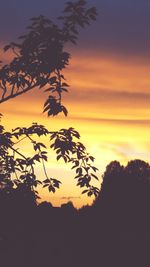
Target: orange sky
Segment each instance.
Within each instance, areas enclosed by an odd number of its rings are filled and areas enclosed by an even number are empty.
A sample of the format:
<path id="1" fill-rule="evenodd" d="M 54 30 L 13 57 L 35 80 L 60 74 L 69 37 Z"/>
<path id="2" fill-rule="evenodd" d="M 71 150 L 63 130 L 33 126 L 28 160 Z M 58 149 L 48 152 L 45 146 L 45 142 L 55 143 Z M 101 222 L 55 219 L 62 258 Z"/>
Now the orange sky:
<path id="1" fill-rule="evenodd" d="M 124 163 L 131 159 L 139 158 L 148 161 L 150 157 L 150 143 L 149 139 L 150 133 L 150 110 L 149 106 L 150 98 L 149 88 L 150 84 L 150 63 L 141 58 L 117 57 L 107 54 L 93 53 L 88 51 L 80 51 L 79 49 L 78 53 L 74 53 L 69 67 L 65 74 L 70 86 L 70 93 L 64 96 L 64 101 L 69 110 L 69 114 L 67 118 L 61 116 L 54 118 L 48 118 L 42 112 L 43 104 L 45 95 L 36 90 L 23 96 L 17 98 L 1 105 L 0 112 L 4 114 L 3 122 L 6 128 L 9 129 L 19 126 L 28 126 L 33 122 L 39 122 L 53 130 L 63 128 L 73 127 L 81 133 L 81 141 L 86 145 L 88 150 L 96 159 L 96 166 L 100 169 L 99 178 L 109 162 L 113 160 L 118 160 Z M 53 153 L 50 153 L 49 160 L 47 167 L 51 176 L 62 178 L 63 182 L 62 188 L 54 195 L 50 194 L 45 190 L 41 192 L 42 200 L 46 199 L 57 205 L 68 201 L 68 196 L 78 208 L 84 204 L 91 203 L 93 200 L 81 195 L 81 191 L 76 187 L 73 178 L 73 173 L 66 164 L 57 163 Z M 38 166 L 38 174 L 42 179 L 42 169 Z M 31 149 L 25 146 L 26 150 Z"/>

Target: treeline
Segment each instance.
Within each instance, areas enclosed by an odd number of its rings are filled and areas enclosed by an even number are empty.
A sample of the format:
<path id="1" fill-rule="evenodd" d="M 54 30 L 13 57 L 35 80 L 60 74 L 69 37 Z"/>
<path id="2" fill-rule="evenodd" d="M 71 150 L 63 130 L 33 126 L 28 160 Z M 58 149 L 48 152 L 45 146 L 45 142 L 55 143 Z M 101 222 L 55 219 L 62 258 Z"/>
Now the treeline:
<path id="1" fill-rule="evenodd" d="M 99 267 L 119 266 L 117 267 L 144 266 L 150 266 L 150 257 L 149 253 L 150 239 L 150 165 L 144 161 L 138 160 L 132 160 L 125 167 L 116 161 L 111 162 L 107 167 L 103 177 L 101 192 L 91 207 L 87 206 L 79 210 L 75 209 L 71 202 L 64 204 L 59 208 L 54 207 L 47 201 L 37 205 L 31 193 L 18 191 L 11 195 L 5 193 L 1 187 L 0 196 L 0 260 L 3 267 L 64 267 Z"/>

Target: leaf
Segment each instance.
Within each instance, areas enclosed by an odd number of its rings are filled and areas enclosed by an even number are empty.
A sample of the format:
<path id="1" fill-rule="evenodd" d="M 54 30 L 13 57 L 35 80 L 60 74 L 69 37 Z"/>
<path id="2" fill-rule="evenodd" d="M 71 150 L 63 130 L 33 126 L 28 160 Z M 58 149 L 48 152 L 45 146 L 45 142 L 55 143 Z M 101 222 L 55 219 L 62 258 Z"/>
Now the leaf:
<path id="1" fill-rule="evenodd" d="M 58 161 L 62 156 L 63 155 L 58 155 L 57 158 Z"/>
<path id="2" fill-rule="evenodd" d="M 62 87 L 61 90 L 65 92 L 69 92 L 68 91 L 67 89 Z"/>
<path id="3" fill-rule="evenodd" d="M 97 172 L 96 171 L 99 169 L 94 166 L 91 166 L 92 170 L 93 168 L 93 171 Z"/>
<path id="4" fill-rule="evenodd" d="M 48 188 L 49 192 L 51 192 L 55 193 L 56 190 L 55 190 L 54 186 L 50 185 Z"/>
<path id="5" fill-rule="evenodd" d="M 49 183 L 50 181 L 50 179 L 47 179 L 42 182 L 44 183 Z"/>
<path id="6" fill-rule="evenodd" d="M 89 191 L 87 195 L 90 196 L 92 196 L 93 192 L 91 191 Z"/>
<path id="7" fill-rule="evenodd" d="M 50 105 L 48 105 L 44 108 L 43 113 L 49 110 L 50 109 Z"/>
<path id="8" fill-rule="evenodd" d="M 91 173 L 91 176 L 95 178 L 97 180 L 99 180 L 97 176 Z"/>
<path id="9" fill-rule="evenodd" d="M 62 86 L 65 87 L 69 87 L 69 85 L 68 84 L 64 82 L 63 84 L 62 82 Z"/>
<path id="10" fill-rule="evenodd" d="M 42 155 L 42 160 L 43 158 L 46 162 L 48 159 L 48 157 L 46 155 Z"/>
<path id="11" fill-rule="evenodd" d="M 85 190 L 81 193 L 84 194 L 88 192 L 88 190 Z"/>
<path id="12" fill-rule="evenodd" d="M 82 173 L 82 168 L 81 167 L 76 169 L 76 174 L 77 172 L 80 176 Z"/>
<path id="13" fill-rule="evenodd" d="M 91 156 L 89 156 L 90 159 L 93 163 L 95 158 Z"/>
<path id="14" fill-rule="evenodd" d="M 38 143 L 38 145 L 44 148 L 46 148 L 46 146 L 42 143 Z"/>
<path id="15" fill-rule="evenodd" d="M 66 117 L 68 113 L 68 112 L 66 108 L 63 106 L 61 106 L 63 112 Z"/>
<path id="16" fill-rule="evenodd" d="M 53 87 L 51 87 L 44 90 L 44 92 L 47 92 L 52 91 L 56 88 Z"/>
<path id="17" fill-rule="evenodd" d="M 43 188 L 50 186 L 48 185 L 50 184 L 46 184 L 42 186 L 44 187 Z"/>

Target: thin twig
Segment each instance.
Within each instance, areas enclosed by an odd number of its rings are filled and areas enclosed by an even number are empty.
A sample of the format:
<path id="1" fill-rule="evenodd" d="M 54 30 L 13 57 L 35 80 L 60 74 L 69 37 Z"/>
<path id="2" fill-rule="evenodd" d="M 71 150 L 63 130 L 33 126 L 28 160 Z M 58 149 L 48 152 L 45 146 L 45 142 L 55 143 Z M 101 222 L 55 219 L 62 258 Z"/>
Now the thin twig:
<path id="1" fill-rule="evenodd" d="M 37 86 L 39 85 L 35 84 L 33 85 L 32 86 L 27 88 L 22 91 L 20 91 L 16 93 L 15 92 L 12 96 L 11 94 L 8 96 L 4 98 L 6 92 L 4 92 L 1 99 L 0 100 L 0 104 L 7 101 L 8 100 L 16 97 L 22 94 L 31 90 Z"/>

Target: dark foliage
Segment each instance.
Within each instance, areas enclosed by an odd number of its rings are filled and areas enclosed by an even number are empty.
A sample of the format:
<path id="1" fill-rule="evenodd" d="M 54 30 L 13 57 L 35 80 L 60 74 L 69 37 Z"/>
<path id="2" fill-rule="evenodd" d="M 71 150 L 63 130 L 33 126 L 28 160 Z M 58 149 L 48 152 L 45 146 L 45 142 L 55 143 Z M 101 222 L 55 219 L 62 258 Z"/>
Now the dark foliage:
<path id="1" fill-rule="evenodd" d="M 4 202 L 1 202 L 0 210 L 1 214 L 0 229 L 0 244 L 1 264 L 5 267 L 13 266 L 18 267 L 23 266 L 34 267 L 47 267 L 51 266 L 56 267 L 86 267 L 97 266 L 110 267 L 108 266 L 124 267 L 141 266 L 148 267 L 150 263 L 149 253 L 150 237 L 150 232 L 149 228 L 150 220 L 149 204 L 150 194 L 149 178 L 150 168 L 149 164 L 140 160 L 129 161 L 127 167 L 121 166 L 119 162 L 113 162 L 108 165 L 103 178 L 103 182 L 101 192 L 92 207 L 86 206 L 80 210 L 76 210 L 71 202 L 63 204 L 61 208 L 52 207 L 50 203 L 44 202 L 37 206 L 30 198 L 30 205 L 25 200 L 23 203 L 21 195 L 16 199 L 16 195 L 10 199 L 5 200 L 5 208 L 7 202 L 7 209 L 3 208 Z"/>
<path id="2" fill-rule="evenodd" d="M 49 175 L 46 170 L 45 163 L 48 159 L 48 149 L 44 143 L 39 142 L 37 138 L 45 136 L 50 140 L 49 148 L 53 149 L 56 153 L 58 161 L 62 159 L 67 163 L 72 164 L 72 169 L 75 169 L 76 174 L 75 178 L 77 181 L 77 186 L 88 188 L 82 192 L 87 193 L 90 197 L 93 193 L 97 197 L 99 189 L 91 185 L 92 178 L 98 179 L 95 173 L 97 169 L 92 163 L 95 159 L 88 154 L 84 145 L 78 141 L 80 137 L 79 133 L 72 128 L 66 129 L 61 129 L 60 131 L 50 132 L 42 125 L 35 123 L 33 123 L 31 127 L 25 128 L 26 127 L 20 128 L 18 127 L 10 132 L 6 132 L 2 126 L 0 128 L 0 191 L 6 194 L 13 194 L 17 191 L 24 192 L 24 194 L 32 194 L 35 199 L 39 197 L 38 192 L 36 189 L 38 185 L 48 188 L 49 192 L 54 192 L 60 187 L 61 181 Z M 33 156 L 29 157 L 25 156 L 19 149 L 22 141 L 26 139 L 29 141 L 33 149 Z M 36 176 L 35 171 L 36 163 L 42 163 L 44 174 L 44 180 L 39 180 Z"/>
<path id="3" fill-rule="evenodd" d="M 28 27 L 25 35 L 19 37 L 19 43 L 13 42 L 4 47 L 4 51 L 11 50 L 14 55 L 14 59 L 9 64 L 5 65 L 0 68 L 0 86 L 1 96 L 0 103 L 2 103 L 35 88 L 42 91 L 50 93 L 44 105 L 44 112 L 47 112 L 48 116 L 54 116 L 62 112 L 63 112 L 66 117 L 68 112 L 64 105 L 62 105 L 62 95 L 64 92 L 68 92 L 68 85 L 62 73 L 63 69 L 69 64 L 70 54 L 65 49 L 65 45 L 69 43 L 76 44 L 78 37 L 78 28 L 87 26 L 92 21 L 96 19 L 97 13 L 95 7 L 87 9 L 86 6 L 86 1 L 81 0 L 74 2 L 68 2 L 63 12 L 63 16 L 57 18 L 62 22 L 60 27 L 44 16 L 35 17 L 31 19 L 31 23 Z"/>
<path id="4" fill-rule="evenodd" d="M 99 179 L 96 175 L 97 168 L 93 164 L 94 158 L 88 154 L 83 144 L 79 142 L 80 134 L 72 128 L 50 131 L 42 125 L 34 123 L 29 127 L 19 127 L 7 133 L 1 124 L 0 129 L 0 212 L 1 216 L 0 225 L 0 262 L 3 267 L 13 266 L 18 267 L 88 267 L 95 266 L 111 267 L 150 266 L 149 252 L 150 240 L 150 211 L 149 207 L 150 199 L 150 165 L 144 161 L 138 160 L 130 161 L 125 168 L 117 161 L 111 162 L 107 167 L 103 177 L 101 192 L 90 183 L 94 179 Z M 62 21 L 62 27 L 58 26 L 44 16 L 34 17 L 26 35 L 20 37 L 20 42 L 5 46 L 4 51 L 11 49 L 15 56 L 10 64 L 2 66 L 0 70 L 1 103 L 20 95 L 36 87 L 50 93 L 44 105 L 44 111 L 50 116 L 54 116 L 62 112 L 67 116 L 67 110 L 62 103 L 62 93 L 68 91 L 68 86 L 62 73 L 63 69 L 68 65 L 70 56 L 63 48 L 69 42 L 76 43 L 78 35 L 78 26 L 84 27 L 97 17 L 95 8 L 86 9 L 86 1 L 80 0 L 74 3 L 68 2 L 64 11 L 63 16 L 58 19 Z M 47 187 L 49 191 L 54 193 L 60 186 L 61 181 L 48 175 L 45 164 L 48 158 L 47 147 L 38 139 L 44 136 L 50 140 L 49 147 L 56 152 L 57 160 L 63 159 L 67 163 L 71 163 L 76 174 L 77 186 L 85 189 L 82 193 L 98 196 L 92 207 L 87 206 L 78 211 L 73 206 L 71 202 L 64 204 L 59 208 L 54 208 L 50 203 L 44 202 L 37 206 L 38 197 L 37 186 Z M 20 145 L 23 140 L 28 140 L 33 148 L 33 155 L 29 157 L 20 151 Z M 41 181 L 35 176 L 35 167 L 38 162 L 42 164 L 45 178 Z"/>
<path id="5" fill-rule="evenodd" d="M 65 45 L 71 42 L 75 44 L 78 38 L 78 28 L 83 27 L 90 24 L 90 22 L 96 19 L 96 11 L 95 7 L 87 9 L 86 5 L 86 1 L 81 0 L 67 3 L 62 16 L 58 18 L 62 26 L 58 26 L 49 19 L 41 15 L 31 19 L 31 24 L 27 29 L 27 33 L 19 38 L 19 43 L 13 42 L 4 47 L 4 51 L 11 50 L 14 55 L 13 59 L 8 65 L 3 65 L 0 69 L 0 87 L 1 95 L 0 104 L 35 88 L 49 93 L 48 97 L 45 102 L 43 112 L 47 112 L 48 116 L 53 116 L 57 115 L 62 111 L 66 117 L 68 112 L 66 108 L 62 103 L 62 93 L 67 92 L 69 86 L 66 82 L 65 78 L 62 73 L 63 70 L 69 63 L 70 54 L 65 51 Z M 50 148 L 56 152 L 57 156 L 57 160 L 63 159 L 67 163 L 72 163 L 72 169 L 75 168 L 77 184 L 80 188 L 87 187 L 82 193 L 87 193 L 89 197 L 94 194 L 96 197 L 100 189 L 91 185 L 91 179 L 98 179 L 95 173 L 97 169 L 92 163 L 95 159 L 88 154 L 83 144 L 78 140 L 80 137 L 79 133 L 72 128 L 66 129 L 62 129 L 59 131 L 50 131 L 43 126 L 33 122 L 32 127 L 18 127 L 10 132 L 6 132 L 1 124 L 0 129 L 0 189 L 3 193 L 12 194 L 18 190 L 27 194 L 32 194 L 35 200 L 39 197 L 36 189 L 38 185 L 48 188 L 49 192 L 54 192 L 60 187 L 61 181 L 47 174 L 45 163 L 48 159 L 47 154 L 47 149 L 44 143 L 39 140 L 37 142 L 37 137 L 47 136 L 50 140 Z M 34 153 L 32 157 L 26 156 L 20 149 L 21 141 L 26 139 L 31 143 Z M 44 177 L 42 181 L 37 178 L 35 174 L 35 165 L 39 162 L 43 165 Z"/>

